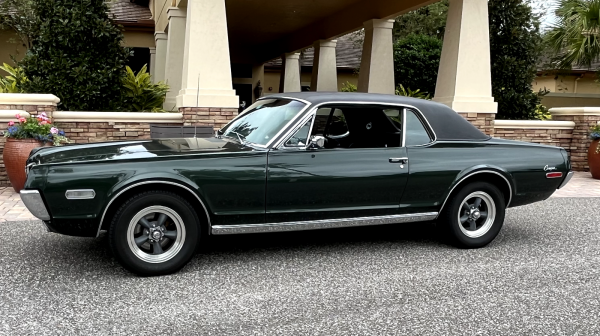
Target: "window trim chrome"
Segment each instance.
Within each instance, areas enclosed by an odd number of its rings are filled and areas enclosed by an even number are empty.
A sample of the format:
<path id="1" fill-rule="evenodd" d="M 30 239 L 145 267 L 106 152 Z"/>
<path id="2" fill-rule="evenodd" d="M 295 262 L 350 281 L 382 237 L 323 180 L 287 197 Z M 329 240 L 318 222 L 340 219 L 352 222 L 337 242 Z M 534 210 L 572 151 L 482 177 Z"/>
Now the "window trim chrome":
<path id="1" fill-rule="evenodd" d="M 419 120 L 430 138 L 430 142 L 423 144 L 406 146 L 406 132 L 403 131 L 403 135 L 404 139 L 403 141 L 404 147 L 410 148 L 421 147 L 425 147 L 430 145 L 436 142 L 437 138 L 432 128 L 427 120 L 419 110 L 419 115 L 415 115 Z M 410 112 L 410 108 L 404 108 L 404 118 L 403 120 L 404 124 L 403 126 L 405 131 L 408 126 L 405 121 L 407 120 L 406 115 Z M 433 140 L 431 137 L 432 133 L 434 136 Z"/>
<path id="2" fill-rule="evenodd" d="M 184 185 L 179 183 L 167 181 L 154 180 L 146 181 L 135 183 L 124 188 L 114 195 L 107 204 L 105 208 L 98 226 L 96 237 L 98 237 L 100 233 L 107 211 L 112 203 L 116 199 L 125 192 L 135 187 L 147 184 L 165 184 L 177 186 L 182 188 L 188 191 L 195 196 L 202 206 L 205 212 L 209 229 L 212 227 L 210 215 L 206 206 L 199 196 L 191 189 Z"/>
<path id="3" fill-rule="evenodd" d="M 393 215 L 362 217 L 358 217 L 305 221 L 285 222 L 258 224 L 219 225 L 212 226 L 211 234 L 216 235 L 259 233 L 291 231 L 299 231 L 336 228 L 393 224 L 428 221 L 433 220 L 439 215 L 436 211 L 426 213 L 404 214 Z"/>
<path id="4" fill-rule="evenodd" d="M 431 143 L 437 142 L 437 136 L 435 132 L 428 121 L 424 116 L 422 112 L 415 106 L 406 104 L 398 103 L 376 102 L 354 101 L 329 101 L 321 103 L 312 105 L 310 111 L 307 112 L 308 115 L 316 115 L 316 111 L 323 105 L 333 105 L 337 104 L 350 105 L 369 105 L 386 106 L 401 107 L 405 109 L 409 108 L 414 110 L 418 113 L 420 118 L 425 121 L 424 127 L 433 135 L 433 140 Z M 283 149 L 282 144 L 286 142 L 293 134 L 297 127 L 293 127 L 287 132 L 281 136 L 281 139 L 274 143 L 272 148 Z M 403 135 L 406 127 L 403 124 Z M 403 141 L 401 148 L 406 147 Z M 300 147 L 296 147 L 296 149 L 303 149 Z M 312 126 L 311 131 L 312 133 Z"/>

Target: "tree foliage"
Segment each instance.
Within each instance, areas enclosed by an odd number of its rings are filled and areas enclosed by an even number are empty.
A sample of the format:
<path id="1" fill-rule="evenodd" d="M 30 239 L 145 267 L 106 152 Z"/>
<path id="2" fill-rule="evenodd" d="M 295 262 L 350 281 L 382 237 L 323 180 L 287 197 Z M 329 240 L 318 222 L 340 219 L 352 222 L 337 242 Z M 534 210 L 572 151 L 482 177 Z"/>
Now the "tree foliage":
<path id="1" fill-rule="evenodd" d="M 532 90 L 532 84 L 537 71 L 537 63 L 541 53 L 542 39 L 540 31 L 540 20 L 532 11 L 531 7 L 527 0 L 489 0 L 491 63 L 493 96 L 498 103 L 498 119 L 534 119 L 536 115 L 536 108 L 540 101 L 539 95 Z"/>
<path id="2" fill-rule="evenodd" d="M 425 35 L 438 38 L 439 39 L 443 39 L 445 31 L 448 10 L 449 4 L 448 0 L 443 0 L 404 14 L 396 18 L 394 25 L 393 32 L 395 39 L 402 39 L 412 34 Z"/>
<path id="3" fill-rule="evenodd" d="M 103 110 L 118 109 L 121 101 L 121 90 L 128 50 L 122 47 L 123 33 L 109 18 L 107 13 L 108 9 L 104 0 L 33 0 L 33 8 L 38 35 L 34 40 L 31 48 L 21 63 L 28 79 L 24 88 L 27 93 L 53 93 L 61 99 L 59 108 L 65 110 Z"/>
<path id="4" fill-rule="evenodd" d="M 600 0 L 559 0 L 557 8 L 555 12 L 557 18 L 547 35 L 547 41 L 555 56 L 553 66 L 560 68 L 569 68 L 573 65 L 584 67 L 591 68 L 593 62 L 597 61 L 600 55 Z"/>
<path id="5" fill-rule="evenodd" d="M 33 41 L 38 33 L 38 25 L 33 10 L 34 0 L 2 0 L 0 3 L 0 30 L 13 30 L 19 38 L 21 43 L 28 49 L 31 48 Z"/>
<path id="6" fill-rule="evenodd" d="M 424 94 L 434 95 L 442 47 L 442 40 L 432 36 L 411 34 L 404 38 L 397 40 L 394 44 L 394 74 L 396 86 L 401 85 L 409 90 L 419 90 Z"/>

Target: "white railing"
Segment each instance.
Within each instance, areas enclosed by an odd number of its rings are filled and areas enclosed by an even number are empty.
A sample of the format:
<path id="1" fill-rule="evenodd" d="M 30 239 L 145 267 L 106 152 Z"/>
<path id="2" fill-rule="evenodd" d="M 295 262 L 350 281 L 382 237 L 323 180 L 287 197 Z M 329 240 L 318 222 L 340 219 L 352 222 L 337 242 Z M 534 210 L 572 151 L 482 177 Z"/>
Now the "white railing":
<path id="1" fill-rule="evenodd" d="M 569 121 L 552 121 L 530 120 L 494 120 L 494 128 L 517 129 L 575 129 L 575 122 Z"/>

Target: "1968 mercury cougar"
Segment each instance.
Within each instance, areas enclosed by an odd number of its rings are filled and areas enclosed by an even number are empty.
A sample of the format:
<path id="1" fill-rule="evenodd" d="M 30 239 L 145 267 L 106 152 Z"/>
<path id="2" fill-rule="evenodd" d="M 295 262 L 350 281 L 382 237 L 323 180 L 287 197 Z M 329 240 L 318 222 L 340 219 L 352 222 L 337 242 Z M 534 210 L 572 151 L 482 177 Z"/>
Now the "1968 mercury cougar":
<path id="1" fill-rule="evenodd" d="M 124 267 L 138 274 L 157 275 L 177 271 L 189 261 L 205 235 L 215 235 L 306 230 L 412 222 L 435 221 L 445 230 L 445 235 L 457 246 L 467 248 L 483 247 L 495 238 L 503 225 L 506 208 L 545 200 L 568 182 L 572 175 L 568 153 L 561 148 L 490 138 L 448 107 L 428 101 L 387 95 L 351 93 L 296 93 L 271 95 L 260 99 L 210 138 L 194 138 L 100 143 L 34 149 L 27 162 L 27 181 L 21 196 L 28 209 L 46 224 L 48 231 L 75 236 L 94 237 L 106 229 L 111 250 Z"/>

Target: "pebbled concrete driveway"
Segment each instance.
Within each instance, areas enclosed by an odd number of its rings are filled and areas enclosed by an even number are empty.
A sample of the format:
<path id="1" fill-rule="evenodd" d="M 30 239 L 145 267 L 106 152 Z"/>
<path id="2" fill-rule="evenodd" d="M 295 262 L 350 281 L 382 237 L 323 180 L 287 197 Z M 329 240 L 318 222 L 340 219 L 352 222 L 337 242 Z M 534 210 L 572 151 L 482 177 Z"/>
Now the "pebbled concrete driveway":
<path id="1" fill-rule="evenodd" d="M 600 333 L 600 198 L 554 198 L 543 203 L 509 210 L 504 228 L 499 238 L 486 248 L 477 250 L 459 250 L 436 241 L 434 225 L 403 225 L 293 233 L 213 237 L 206 248 L 180 273 L 164 277 L 140 278 L 124 272 L 107 251 L 106 237 L 95 239 L 75 238 L 46 233 L 40 223 L 32 221 L 1 223 L 0 252 L 0 335 L 82 334 L 107 335 L 391 335 L 591 335 Z"/>

